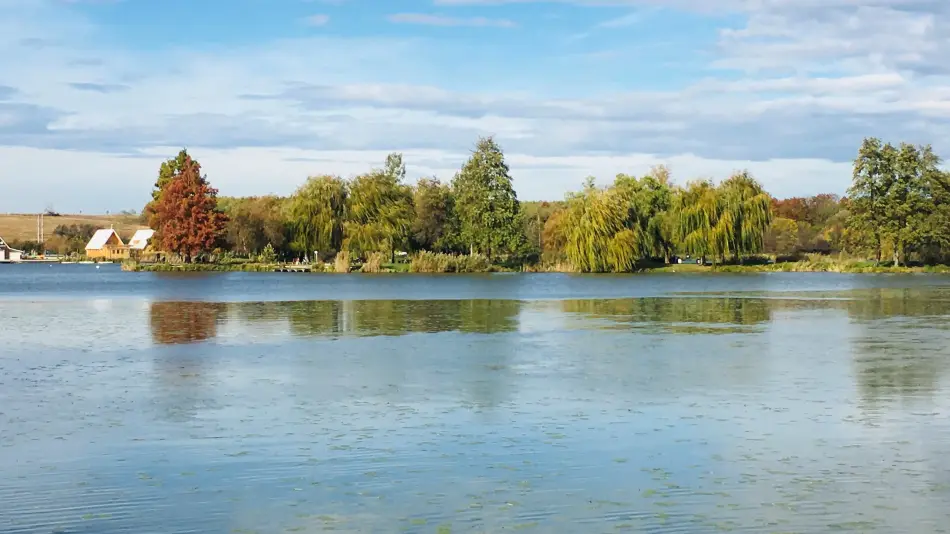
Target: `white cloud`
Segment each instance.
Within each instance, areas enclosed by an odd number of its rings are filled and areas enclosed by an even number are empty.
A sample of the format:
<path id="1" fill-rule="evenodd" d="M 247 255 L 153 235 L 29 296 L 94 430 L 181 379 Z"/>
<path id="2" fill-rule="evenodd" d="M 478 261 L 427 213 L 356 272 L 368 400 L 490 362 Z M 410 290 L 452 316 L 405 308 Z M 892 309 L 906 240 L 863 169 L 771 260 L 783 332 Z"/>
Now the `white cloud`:
<path id="1" fill-rule="evenodd" d="M 622 16 L 610 19 L 598 24 L 598 27 L 605 28 L 619 28 L 632 26 L 641 23 L 643 19 L 643 15 L 637 12 L 633 12 Z"/>
<path id="2" fill-rule="evenodd" d="M 848 161 L 864 135 L 935 144 L 938 150 L 950 148 L 950 86 L 940 54 L 950 51 L 944 32 L 948 9 L 922 0 L 794 2 L 784 0 L 730 1 L 716 4 L 746 15 L 747 23 L 723 31 L 707 77 L 669 90 L 598 91 L 596 76 L 581 90 L 561 90 L 556 96 L 535 83 L 533 91 L 508 92 L 485 84 L 480 74 L 498 66 L 468 61 L 463 71 L 447 71 L 447 59 L 460 50 L 419 38 L 345 38 L 322 36 L 224 48 L 195 45 L 147 52 L 106 46 L 96 25 L 57 4 L 39 0 L 26 4 L 0 4 L 0 142 L 0 179 L 5 185 L 0 210 L 30 211 L 54 202 L 58 209 L 125 209 L 144 202 L 159 162 L 185 145 L 200 159 L 223 194 L 288 193 L 308 175 L 328 172 L 348 175 L 380 163 L 388 150 L 404 151 L 412 172 L 450 178 L 478 135 L 496 134 L 509 156 L 519 192 L 526 198 L 558 198 L 591 173 L 606 181 L 617 172 L 642 172 L 655 162 L 671 162 L 679 180 L 700 176 L 722 177 L 747 166 L 777 195 L 845 191 L 850 174 Z M 491 26 L 471 19 L 402 14 L 417 23 Z M 579 58 L 561 58 L 558 69 L 566 76 L 582 65 Z M 634 8 L 659 4 L 642 0 L 617 3 Z M 673 5 L 688 10 L 699 4 L 679 0 Z"/>
<path id="3" fill-rule="evenodd" d="M 306 25 L 315 27 L 322 26 L 326 25 L 330 19 L 329 15 L 323 14 L 315 14 L 309 16 L 304 19 Z"/>
<path id="4" fill-rule="evenodd" d="M 495 19 L 483 17 L 474 17 L 464 18 L 430 14 L 414 13 L 398 13 L 387 16 L 387 20 L 393 23 L 402 24 L 410 24 L 434 26 L 453 27 L 469 26 L 470 27 L 487 27 L 512 28 L 518 26 L 513 21 L 506 19 Z"/>
<path id="5" fill-rule="evenodd" d="M 175 154 L 180 147 L 154 147 L 133 158 L 87 151 L 7 147 L 0 147 L 5 199 L 0 211 L 36 212 L 51 204 L 61 211 L 84 211 L 88 213 L 141 208 L 157 172 L 158 162 Z M 562 198 L 564 191 L 578 189 L 586 175 L 597 175 L 599 183 L 607 184 L 618 172 L 644 174 L 654 165 L 664 163 L 670 166 L 677 182 L 699 177 L 723 178 L 736 170 L 748 167 L 773 193 L 783 196 L 806 191 L 839 190 L 846 186 L 851 164 L 818 160 L 792 159 L 755 162 L 700 158 L 689 154 L 663 158 L 641 154 L 633 154 L 543 157 L 509 153 L 508 161 L 521 197 L 528 200 L 556 200 Z M 211 183 L 224 195 L 290 194 L 308 175 L 327 174 L 352 176 L 383 164 L 387 150 L 337 150 L 329 151 L 270 148 L 224 148 L 189 146 L 188 150 L 198 158 Z M 465 151 L 452 152 L 434 149 L 404 151 L 410 177 L 435 176 L 449 180 L 468 155 Z M 29 181 L 18 177 L 29 176 Z"/>

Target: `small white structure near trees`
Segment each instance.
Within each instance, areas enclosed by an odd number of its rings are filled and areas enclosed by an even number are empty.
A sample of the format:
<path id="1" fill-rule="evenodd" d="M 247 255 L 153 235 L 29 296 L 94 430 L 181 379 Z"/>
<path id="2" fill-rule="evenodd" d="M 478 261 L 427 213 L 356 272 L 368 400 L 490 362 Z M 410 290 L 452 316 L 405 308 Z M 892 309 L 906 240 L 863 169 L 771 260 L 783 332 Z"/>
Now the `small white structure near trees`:
<path id="1" fill-rule="evenodd" d="M 0 262 L 5 263 L 17 263 L 23 260 L 22 259 L 23 251 L 11 248 L 0 236 Z"/>

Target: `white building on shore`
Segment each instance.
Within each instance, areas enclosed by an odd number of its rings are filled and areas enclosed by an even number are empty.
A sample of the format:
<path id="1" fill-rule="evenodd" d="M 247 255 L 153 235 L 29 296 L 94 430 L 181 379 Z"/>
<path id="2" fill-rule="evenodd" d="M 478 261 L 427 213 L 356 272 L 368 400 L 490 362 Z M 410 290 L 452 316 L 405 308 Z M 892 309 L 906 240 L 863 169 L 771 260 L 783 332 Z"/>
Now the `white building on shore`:
<path id="1" fill-rule="evenodd" d="M 22 259 L 23 251 L 11 248 L 0 236 L 0 263 L 17 263 L 23 260 Z"/>

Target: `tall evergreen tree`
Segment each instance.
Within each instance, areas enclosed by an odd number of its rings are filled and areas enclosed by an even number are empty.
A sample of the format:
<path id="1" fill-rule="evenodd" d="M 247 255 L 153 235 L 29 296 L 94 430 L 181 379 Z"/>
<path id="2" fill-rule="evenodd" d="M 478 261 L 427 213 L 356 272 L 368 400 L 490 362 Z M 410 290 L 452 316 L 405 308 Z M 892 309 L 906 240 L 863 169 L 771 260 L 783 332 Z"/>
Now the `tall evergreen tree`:
<path id="1" fill-rule="evenodd" d="M 461 225 L 461 239 L 469 244 L 470 250 L 484 253 L 490 258 L 494 254 L 517 251 L 524 240 L 523 226 L 520 220 L 520 206 L 502 150 L 492 137 L 480 138 L 473 154 L 456 175 L 452 183 L 455 194 L 457 211 Z"/>

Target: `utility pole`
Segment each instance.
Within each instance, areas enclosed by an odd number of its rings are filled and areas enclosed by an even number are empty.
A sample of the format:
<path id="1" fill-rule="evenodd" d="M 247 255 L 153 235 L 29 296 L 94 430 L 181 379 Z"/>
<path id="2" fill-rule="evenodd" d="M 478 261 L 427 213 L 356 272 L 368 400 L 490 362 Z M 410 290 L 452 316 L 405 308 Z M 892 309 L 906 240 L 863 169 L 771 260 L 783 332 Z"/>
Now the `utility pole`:
<path id="1" fill-rule="evenodd" d="M 44 223 L 44 217 L 42 213 L 37 216 L 37 226 L 36 239 L 37 243 L 42 244 L 44 241 L 45 234 Z"/>

